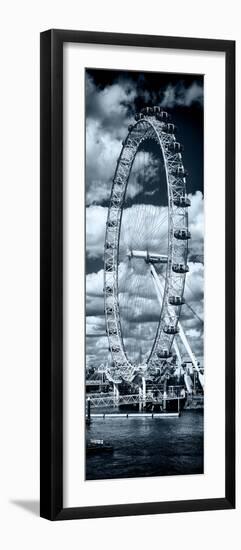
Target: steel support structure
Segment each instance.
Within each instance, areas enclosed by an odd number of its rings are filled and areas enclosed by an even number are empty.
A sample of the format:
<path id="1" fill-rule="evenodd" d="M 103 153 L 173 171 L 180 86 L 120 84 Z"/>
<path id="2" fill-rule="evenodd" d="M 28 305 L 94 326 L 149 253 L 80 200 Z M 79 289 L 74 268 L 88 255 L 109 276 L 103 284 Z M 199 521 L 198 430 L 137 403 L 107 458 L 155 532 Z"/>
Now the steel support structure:
<path id="1" fill-rule="evenodd" d="M 199 380 L 202 387 L 204 388 L 204 375 L 200 372 L 199 363 L 196 358 L 193 352 L 185 334 L 184 330 L 180 321 L 179 320 L 177 326 L 178 330 L 178 334 L 183 344 L 195 370 L 198 372 Z M 159 302 L 162 303 L 162 298 L 164 289 L 162 283 L 159 278 L 154 265 L 151 263 L 150 268 Z M 177 352 L 178 361 L 181 361 L 181 357 L 180 352 L 175 338 L 173 344 L 176 354 Z M 171 318 L 171 310 L 170 312 L 170 320 Z M 169 310 L 170 308 L 172 306 L 169 306 Z"/>
<path id="2" fill-rule="evenodd" d="M 181 400 L 185 398 L 185 392 L 184 387 L 180 387 L 171 393 L 167 391 L 160 392 L 157 398 L 147 392 L 145 398 L 138 393 L 134 394 L 123 395 L 119 395 L 118 405 L 137 405 L 141 403 L 144 408 L 144 404 L 150 403 L 160 405 L 169 401 L 177 400 L 178 398 Z M 92 397 L 90 396 L 88 397 L 91 408 L 95 408 L 116 407 L 116 399 L 114 395 L 110 395 L 106 394 L 106 395 Z"/>

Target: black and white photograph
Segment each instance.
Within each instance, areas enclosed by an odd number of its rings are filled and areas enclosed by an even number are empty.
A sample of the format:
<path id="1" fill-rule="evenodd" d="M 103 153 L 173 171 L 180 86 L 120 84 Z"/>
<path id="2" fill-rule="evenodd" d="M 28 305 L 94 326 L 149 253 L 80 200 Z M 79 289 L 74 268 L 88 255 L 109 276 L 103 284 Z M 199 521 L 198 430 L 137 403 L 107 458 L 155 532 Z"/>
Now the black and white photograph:
<path id="1" fill-rule="evenodd" d="M 85 320 L 86 480 L 204 474 L 204 226 L 203 143 L 204 77 L 200 74 L 161 73 L 85 68 L 85 174 L 86 232 L 85 271 L 86 275 Z"/>
<path id="2" fill-rule="evenodd" d="M 203 2 L 199 9 L 194 2 L 174 0 L 164 7 L 159 1 L 147 5 L 123 0 L 119 6 L 108 0 L 87 2 L 14 1 L 2 4 L 1 122 L 3 153 L 1 159 L 1 311 L 2 315 L 1 368 L 1 446 L 0 549 L 46 550 L 51 549 L 124 550 L 135 544 L 137 550 L 150 550 L 160 545 L 170 550 L 195 545 L 195 550 L 208 550 L 214 532 L 217 550 L 237 549 L 241 524 L 240 483 L 235 483 L 239 464 L 241 403 L 238 361 L 241 356 L 241 292 L 239 286 L 241 267 L 241 217 L 238 210 L 241 199 L 241 186 L 235 183 L 241 164 L 236 165 L 236 138 L 241 142 L 236 106 L 241 90 L 241 65 L 235 62 L 241 50 L 239 3 Z"/>
<path id="3" fill-rule="evenodd" d="M 41 516 L 53 520 L 100 518 L 235 509 L 235 42 L 230 40 L 67 30 L 48 30 L 41 34 L 41 418 Z M 169 545 L 170 530 L 167 524 L 165 543 Z M 189 520 L 185 532 L 191 533 Z"/>

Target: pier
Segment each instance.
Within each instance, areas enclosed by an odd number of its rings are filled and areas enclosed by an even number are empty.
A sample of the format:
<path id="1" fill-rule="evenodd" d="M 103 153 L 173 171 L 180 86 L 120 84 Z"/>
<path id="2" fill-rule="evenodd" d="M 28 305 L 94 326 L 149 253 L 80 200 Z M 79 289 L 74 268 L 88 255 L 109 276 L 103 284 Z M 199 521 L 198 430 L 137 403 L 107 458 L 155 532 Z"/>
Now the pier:
<path id="1" fill-rule="evenodd" d="M 171 413 L 163 412 L 157 413 L 159 412 L 152 413 L 142 412 L 136 413 L 95 413 L 91 414 L 91 418 L 96 418 L 105 419 L 112 418 L 117 419 L 124 418 L 128 419 L 129 418 L 136 418 L 141 419 L 145 418 L 156 419 L 174 418 L 178 418 L 180 414 L 179 412 L 169 412 Z"/>

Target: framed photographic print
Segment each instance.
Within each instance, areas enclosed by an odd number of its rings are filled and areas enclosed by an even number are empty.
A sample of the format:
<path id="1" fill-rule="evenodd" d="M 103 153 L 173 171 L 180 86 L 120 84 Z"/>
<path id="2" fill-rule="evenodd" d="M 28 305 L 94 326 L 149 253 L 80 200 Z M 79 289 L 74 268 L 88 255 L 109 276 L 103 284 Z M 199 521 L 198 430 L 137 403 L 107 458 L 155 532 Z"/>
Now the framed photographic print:
<path id="1" fill-rule="evenodd" d="M 41 500 L 41 517 L 54 520 L 235 508 L 235 43 L 231 41 L 60 30 L 49 30 L 41 34 Z"/>

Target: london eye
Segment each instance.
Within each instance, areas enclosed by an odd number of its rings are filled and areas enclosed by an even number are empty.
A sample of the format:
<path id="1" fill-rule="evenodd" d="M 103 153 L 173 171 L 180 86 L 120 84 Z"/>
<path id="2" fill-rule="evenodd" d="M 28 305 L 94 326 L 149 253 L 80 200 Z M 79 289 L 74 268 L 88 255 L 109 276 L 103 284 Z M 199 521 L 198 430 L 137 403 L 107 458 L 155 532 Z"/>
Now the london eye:
<path id="1" fill-rule="evenodd" d="M 186 191 L 186 180 L 187 174 L 183 160 L 183 147 L 175 136 L 175 128 L 168 113 L 157 107 L 144 107 L 135 117 L 135 122 L 129 126 L 115 170 L 108 210 L 104 250 L 104 294 L 106 329 L 111 357 L 113 380 L 131 382 L 138 372 L 143 375 L 150 369 L 171 359 L 174 353 L 181 363 L 181 358 L 176 336 L 181 338 L 195 368 L 199 371 L 197 360 L 193 354 L 180 321 L 181 310 L 184 303 L 185 278 L 188 271 L 188 242 L 191 237 L 188 226 L 188 209 L 191 204 Z M 153 167 L 159 180 L 158 190 L 148 187 Z M 134 185 L 142 191 L 141 199 L 133 201 Z M 155 201 L 151 198 L 155 195 Z"/>

